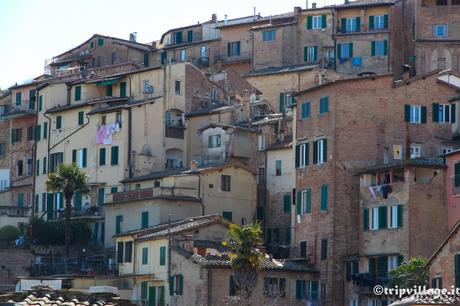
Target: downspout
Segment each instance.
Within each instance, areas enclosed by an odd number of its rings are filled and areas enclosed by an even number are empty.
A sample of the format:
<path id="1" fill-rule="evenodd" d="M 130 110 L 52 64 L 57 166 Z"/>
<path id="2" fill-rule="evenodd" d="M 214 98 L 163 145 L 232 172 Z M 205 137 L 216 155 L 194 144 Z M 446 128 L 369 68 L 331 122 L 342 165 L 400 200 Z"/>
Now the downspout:
<path id="1" fill-rule="evenodd" d="M 171 277 L 171 234 L 170 230 L 171 226 L 170 215 L 168 217 L 168 258 L 167 277 L 168 291 L 170 291 L 171 285 L 170 281 Z M 170 299 L 169 304 L 170 306 L 171 304 L 171 297 Z M 171 296 L 171 295 L 168 296 L 172 297 Z M 174 291 L 173 294 L 174 296 Z M 165 294 L 166 296 L 166 293 Z"/>
<path id="2" fill-rule="evenodd" d="M 128 151 L 127 155 L 128 163 L 128 172 L 129 178 L 133 178 L 133 174 L 132 153 L 132 109 L 128 107 Z M 132 82 L 131 75 L 128 75 L 129 79 L 129 88 L 130 98 L 132 94 Z M 139 84 L 140 86 L 140 81 Z"/>
<path id="3" fill-rule="evenodd" d="M 332 24 L 332 32 L 334 48 L 334 67 L 334 71 L 337 71 L 337 47 L 335 31 L 336 31 L 336 20 L 335 11 L 333 10 L 331 10 L 333 19 Z"/>
<path id="4" fill-rule="evenodd" d="M 35 195 L 36 175 L 36 165 L 37 167 L 36 161 L 37 155 L 37 151 L 36 149 L 37 145 L 36 137 L 34 137 L 34 144 L 32 148 L 33 152 L 32 151 L 33 158 L 32 162 L 35 167 L 32 168 L 33 172 L 32 174 L 33 176 L 32 191 L 33 189 L 32 200 L 32 211 L 31 215 L 35 217 L 35 204 L 36 206 L 35 199 Z M 37 102 L 37 101 L 39 90 L 38 88 L 35 92 L 35 95 L 36 101 L 33 103 L 36 104 L 35 113 L 36 123 L 37 125 L 38 119 L 38 103 L 34 103 Z"/>
<path id="5" fill-rule="evenodd" d="M 47 169 L 47 173 L 49 172 L 50 166 L 49 168 L 50 160 L 50 138 L 51 122 L 51 118 L 49 117 L 48 116 L 46 112 L 43 113 L 43 114 L 45 118 L 49 119 L 48 120 L 47 143 L 47 158 L 48 162 Z"/>
<path id="6" fill-rule="evenodd" d="M 207 288 L 207 306 L 212 306 L 212 269 L 208 267 L 207 269 L 208 271 Z"/>

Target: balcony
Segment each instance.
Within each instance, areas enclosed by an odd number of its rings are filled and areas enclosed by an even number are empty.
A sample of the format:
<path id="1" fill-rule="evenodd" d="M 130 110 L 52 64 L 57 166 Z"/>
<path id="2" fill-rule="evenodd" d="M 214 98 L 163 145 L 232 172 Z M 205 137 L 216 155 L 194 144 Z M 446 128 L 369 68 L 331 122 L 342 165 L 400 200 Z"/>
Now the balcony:
<path id="1" fill-rule="evenodd" d="M 363 34 L 370 33 L 389 32 L 388 26 L 374 25 L 374 28 L 372 29 L 369 28 L 369 24 L 361 24 L 361 26 L 359 30 L 354 30 L 346 31 L 348 30 L 342 31 L 342 27 L 337 27 L 336 30 L 336 34 L 341 35 L 354 34 L 356 34 L 365 33 Z"/>
<path id="2" fill-rule="evenodd" d="M 224 64 L 231 64 L 241 62 L 250 62 L 251 60 L 252 52 L 248 50 L 249 51 L 242 51 L 238 54 L 232 55 L 228 55 L 228 53 L 225 55 L 220 55 L 216 57 L 216 61 L 221 63 Z"/>
<path id="3" fill-rule="evenodd" d="M 165 137 L 173 138 L 178 139 L 184 139 L 185 127 L 181 120 L 179 120 L 172 122 L 173 121 L 168 122 L 168 120 L 165 125 Z"/>
<path id="4" fill-rule="evenodd" d="M 10 109 L 8 113 L 4 114 L 4 118 L 7 119 L 13 119 L 22 117 L 27 116 L 35 116 L 35 110 L 24 106 L 24 107 L 19 106 L 15 106 L 11 109 Z M 29 103 L 28 101 L 26 102 L 22 102 L 25 103 Z"/>
<path id="5" fill-rule="evenodd" d="M 380 285 L 384 287 L 385 287 L 389 284 L 392 279 L 393 278 L 387 275 L 385 276 L 377 276 L 376 274 L 366 273 L 358 273 L 360 274 L 356 274 L 352 275 L 352 280 L 355 285 L 357 285 L 359 294 L 371 294 L 373 293 L 373 289 L 376 285 Z"/>
<path id="6" fill-rule="evenodd" d="M 15 217 L 29 217 L 31 214 L 31 208 L 26 207 L 12 206 L 0 206 L 0 216 Z"/>
<path id="7" fill-rule="evenodd" d="M 198 188 L 186 187 L 154 187 L 152 188 L 146 188 L 128 191 L 120 192 L 109 194 L 105 196 L 105 203 L 117 203 L 151 199 L 160 198 L 174 198 L 188 200 L 200 200 L 199 196 L 199 192 Z"/>
<path id="8" fill-rule="evenodd" d="M 71 212 L 71 218 L 74 219 L 86 219 L 94 217 L 98 218 L 97 219 L 101 218 L 102 214 L 102 207 L 96 206 L 91 206 L 91 207 L 84 209 L 85 208 L 80 208 L 80 209 L 72 207 Z M 60 219 L 65 218 L 65 212 L 64 208 L 59 210 L 55 211 L 55 218 L 56 218 Z"/>

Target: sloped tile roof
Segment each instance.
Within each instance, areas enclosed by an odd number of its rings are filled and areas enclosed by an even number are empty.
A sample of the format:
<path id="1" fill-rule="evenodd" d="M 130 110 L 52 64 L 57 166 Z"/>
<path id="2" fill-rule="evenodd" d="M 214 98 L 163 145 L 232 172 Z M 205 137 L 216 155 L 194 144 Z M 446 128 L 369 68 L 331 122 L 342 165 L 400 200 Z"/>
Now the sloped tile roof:
<path id="1" fill-rule="evenodd" d="M 404 298 L 389 305 L 390 306 L 399 306 L 422 305 L 460 305 L 460 297 L 457 297 L 439 294 L 440 295 L 432 294 L 420 294 Z"/>

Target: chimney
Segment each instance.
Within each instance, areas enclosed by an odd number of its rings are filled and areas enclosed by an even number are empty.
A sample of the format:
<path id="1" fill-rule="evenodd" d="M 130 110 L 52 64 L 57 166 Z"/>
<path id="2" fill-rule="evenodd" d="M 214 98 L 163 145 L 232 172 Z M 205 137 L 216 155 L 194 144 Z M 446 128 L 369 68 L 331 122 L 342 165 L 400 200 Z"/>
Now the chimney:
<path id="1" fill-rule="evenodd" d="M 192 170 L 193 171 L 198 169 L 198 162 L 196 160 L 192 160 L 191 162 L 190 160 L 190 170 Z"/>
<path id="2" fill-rule="evenodd" d="M 317 8 L 317 4 L 318 3 L 314 2 L 312 4 L 312 9 L 316 9 Z"/>
<path id="3" fill-rule="evenodd" d="M 295 13 L 299 13 L 301 11 L 301 7 L 296 6 L 295 8 L 294 6 L 294 11 Z"/>
<path id="4" fill-rule="evenodd" d="M 226 26 L 227 22 L 227 14 L 225 14 L 224 19 L 224 23 Z"/>
<path id="5" fill-rule="evenodd" d="M 154 49 L 156 49 L 156 41 L 153 41 L 152 44 L 151 44 Z"/>
<path id="6" fill-rule="evenodd" d="M 349 4 L 349 0 L 345 0 L 344 2 L 345 4 Z"/>
<path id="7" fill-rule="evenodd" d="M 306 9 L 308 9 L 308 0 L 306 0 Z"/>
<path id="8" fill-rule="evenodd" d="M 211 21 L 215 23 L 217 20 L 217 16 L 214 12 L 214 14 L 212 14 Z"/>
<path id="9" fill-rule="evenodd" d="M 132 32 L 134 33 L 130 33 L 129 37 L 129 41 L 132 42 L 136 42 L 137 38 L 137 32 Z"/>

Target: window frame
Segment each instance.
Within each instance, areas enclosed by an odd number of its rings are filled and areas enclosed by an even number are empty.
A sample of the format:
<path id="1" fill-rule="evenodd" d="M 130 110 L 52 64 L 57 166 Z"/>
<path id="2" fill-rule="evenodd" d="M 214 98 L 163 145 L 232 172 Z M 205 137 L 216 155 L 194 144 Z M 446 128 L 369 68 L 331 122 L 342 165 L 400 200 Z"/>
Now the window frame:
<path id="1" fill-rule="evenodd" d="M 221 177 L 221 191 L 230 192 L 231 190 L 231 177 L 230 175 L 222 174 Z"/>
<path id="2" fill-rule="evenodd" d="M 444 38 L 448 36 L 448 24 L 435 24 L 433 27 L 433 33 L 435 37 L 440 38 Z M 443 29 L 443 33 L 441 34 L 439 34 L 439 29 Z"/>
<path id="3" fill-rule="evenodd" d="M 410 114 L 409 119 L 410 117 L 409 123 L 411 123 L 420 124 L 422 115 L 421 113 L 422 107 L 419 105 L 410 105 Z"/>
<path id="4" fill-rule="evenodd" d="M 318 30 L 323 29 L 323 16 L 321 15 L 316 15 L 312 16 L 312 29 L 314 30 Z"/>

